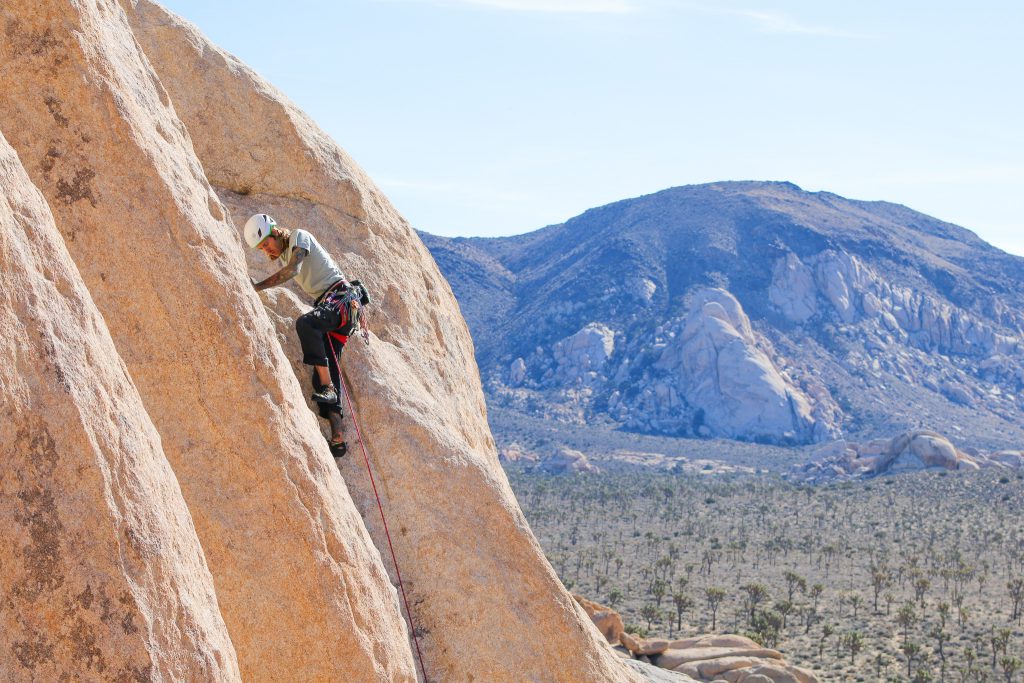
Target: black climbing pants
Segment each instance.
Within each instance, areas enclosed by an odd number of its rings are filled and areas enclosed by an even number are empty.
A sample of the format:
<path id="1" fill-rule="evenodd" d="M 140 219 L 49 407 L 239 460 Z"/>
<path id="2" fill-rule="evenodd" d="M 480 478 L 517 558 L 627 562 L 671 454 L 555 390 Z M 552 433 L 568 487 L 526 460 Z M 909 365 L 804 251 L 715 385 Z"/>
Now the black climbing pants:
<path id="1" fill-rule="evenodd" d="M 326 419 L 331 413 L 342 414 L 342 404 L 339 362 L 344 343 L 336 339 L 328 339 L 328 332 L 337 330 L 341 316 L 337 311 L 327 306 L 319 306 L 296 319 L 296 331 L 299 337 L 303 355 L 303 364 L 328 367 L 330 376 L 338 394 L 338 400 L 336 404 L 317 403 L 319 415 Z M 315 391 L 322 388 L 317 372 L 314 367 L 312 374 L 312 385 Z"/>
<path id="2" fill-rule="evenodd" d="M 320 366 L 328 365 L 329 348 L 326 337 L 327 333 L 338 329 L 341 317 L 337 310 L 324 306 L 317 306 L 297 319 L 295 326 L 303 353 L 303 363 L 307 365 Z"/>

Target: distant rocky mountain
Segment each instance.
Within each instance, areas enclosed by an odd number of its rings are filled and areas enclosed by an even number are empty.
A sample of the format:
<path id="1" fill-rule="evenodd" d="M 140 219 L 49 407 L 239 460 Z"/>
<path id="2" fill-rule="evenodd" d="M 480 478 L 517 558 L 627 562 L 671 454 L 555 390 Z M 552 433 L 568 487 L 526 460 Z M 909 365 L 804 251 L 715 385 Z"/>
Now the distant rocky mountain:
<path id="1" fill-rule="evenodd" d="M 726 438 L 781 444 L 804 444 L 846 437 L 865 440 L 915 428 L 935 429 L 983 448 L 1018 448 L 1024 441 L 1022 426 L 1024 259 L 1000 251 L 967 230 L 892 203 L 856 201 L 825 192 L 809 193 L 788 182 L 724 182 L 675 188 L 593 209 L 560 225 L 506 238 L 446 238 L 421 234 L 455 292 L 470 327 L 491 405 L 559 421 L 601 423 L 643 433 Z"/>

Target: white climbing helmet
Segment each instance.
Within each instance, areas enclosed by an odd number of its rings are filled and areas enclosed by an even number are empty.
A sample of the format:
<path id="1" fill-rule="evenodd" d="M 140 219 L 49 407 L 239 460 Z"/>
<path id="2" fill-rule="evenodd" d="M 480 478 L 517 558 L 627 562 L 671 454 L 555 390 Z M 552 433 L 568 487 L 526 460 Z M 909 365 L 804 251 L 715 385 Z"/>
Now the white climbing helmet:
<path id="1" fill-rule="evenodd" d="M 244 227 L 244 235 L 248 245 L 252 248 L 256 248 L 268 237 L 272 234 L 272 230 L 276 227 L 276 222 L 272 217 L 266 214 L 256 214 L 249 218 Z"/>

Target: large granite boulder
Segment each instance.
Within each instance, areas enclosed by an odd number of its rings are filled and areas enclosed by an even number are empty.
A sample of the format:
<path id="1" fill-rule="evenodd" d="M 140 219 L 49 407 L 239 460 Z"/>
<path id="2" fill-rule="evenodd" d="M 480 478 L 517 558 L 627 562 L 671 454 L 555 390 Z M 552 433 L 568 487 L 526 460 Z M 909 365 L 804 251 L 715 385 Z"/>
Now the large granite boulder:
<path id="1" fill-rule="evenodd" d="M 240 680 L 235 652 L 218 608 L 212 580 L 179 486 L 161 448 L 160 438 L 58 231 L 48 208 L 4 138 L 0 136 L 0 347 L 0 553 L 0 679 L 6 681 L 111 680 Z"/>
<path id="2" fill-rule="evenodd" d="M 619 645 L 614 648 L 618 654 L 635 662 L 637 657 L 660 668 L 685 675 L 685 680 L 708 681 L 725 681 L 729 683 L 756 683 L 765 679 L 770 683 L 819 683 L 813 672 L 787 663 L 779 651 L 762 647 L 748 637 L 734 634 L 705 634 L 671 641 L 663 638 L 644 638 L 619 630 L 617 637 Z M 607 623 L 609 614 L 618 615 L 611 609 L 574 594 L 574 598 L 584 607 L 595 623 Z M 669 678 L 661 678 L 642 667 L 637 667 L 651 680 L 676 680 Z"/>
<path id="3" fill-rule="evenodd" d="M 605 325 L 598 323 L 590 323 L 572 335 L 556 343 L 552 349 L 557 368 L 557 374 L 560 380 L 565 382 L 584 381 L 596 377 L 603 369 L 614 351 L 614 333 Z"/>
<path id="4" fill-rule="evenodd" d="M 638 679 L 618 662 L 584 612 L 562 586 L 529 529 L 498 462 L 490 431 L 471 339 L 450 288 L 416 234 L 361 169 L 324 132 L 261 77 L 213 45 L 193 27 L 149 1 L 128 2 L 135 31 L 184 123 L 217 195 L 229 208 L 238 228 L 251 213 L 268 211 L 284 226 L 308 228 L 340 262 L 345 272 L 368 283 L 377 300 L 372 309 L 370 345 L 354 339 L 345 352 L 344 364 L 381 497 L 431 680 L 507 680 L 513 671 L 515 678 L 560 681 L 626 681 Z M 387 553 L 390 547 L 359 452 L 339 463 L 348 487 L 377 546 Z M 287 355 L 294 361 L 300 356 L 291 321 L 306 305 L 289 291 L 265 297 Z M 267 269 L 261 254 L 250 250 L 250 269 Z M 489 646 L 466 658 L 466 645 L 484 640 Z M 305 383 L 308 369 L 295 367 Z M 494 609 L 494 605 L 516 605 L 515 609 Z"/>
<path id="5" fill-rule="evenodd" d="M 586 455 L 580 451 L 564 447 L 560 447 L 540 459 L 538 469 L 546 474 L 559 475 L 570 474 L 591 473 L 600 472 L 599 468 L 590 462 Z"/>
<path id="6" fill-rule="evenodd" d="M 393 586 L 308 409 L 264 308 L 250 285 L 237 231 L 207 180 L 184 125 L 133 35 L 121 6 L 111 0 L 84 3 L 14 0 L 0 6 L 5 33 L 0 45 L 0 125 L 54 214 L 55 221 L 153 421 L 187 503 L 216 588 L 218 602 L 245 680 L 415 680 L 414 666 Z M 165 538 L 150 548 L 161 554 Z"/>
<path id="7" fill-rule="evenodd" d="M 816 450 L 810 461 L 794 467 L 792 478 L 807 480 L 827 480 L 836 478 L 865 477 L 930 469 L 957 470 L 977 470 L 983 467 L 1013 467 L 1017 459 L 1005 452 L 988 455 L 972 449 L 970 453 L 956 447 L 946 436 L 930 430 L 911 430 L 890 438 L 878 438 L 859 443 L 842 440 L 823 445 Z"/>
<path id="8" fill-rule="evenodd" d="M 609 607 L 593 601 L 574 593 L 573 597 L 584 609 L 609 644 L 618 644 L 620 636 L 624 633 L 624 626 L 622 618 L 616 611 Z"/>
<path id="9" fill-rule="evenodd" d="M 764 343 L 756 337 L 740 304 L 730 293 L 722 289 L 710 288 L 694 294 L 690 313 L 682 323 L 672 342 L 665 348 L 656 364 L 657 368 L 669 372 L 687 403 L 699 412 L 699 419 L 713 434 L 735 438 L 781 442 L 802 442 L 812 438 L 815 422 L 809 402 L 802 392 L 781 374 L 763 348 Z"/>

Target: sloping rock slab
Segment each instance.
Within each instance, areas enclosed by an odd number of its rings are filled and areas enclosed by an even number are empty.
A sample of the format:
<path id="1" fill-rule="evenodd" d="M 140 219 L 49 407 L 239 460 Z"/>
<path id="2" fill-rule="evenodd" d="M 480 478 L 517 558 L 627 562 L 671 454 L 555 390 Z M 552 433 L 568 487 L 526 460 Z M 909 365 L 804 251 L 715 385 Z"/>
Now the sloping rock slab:
<path id="1" fill-rule="evenodd" d="M 179 486 L 164 456 L 157 433 L 66 248 L 41 194 L 33 187 L 13 150 L 0 134 L 0 352 L 0 641 L 0 679 L 5 681 L 110 680 L 240 680 L 236 655 L 218 608 L 212 580 Z"/>
<path id="2" fill-rule="evenodd" d="M 642 680 L 652 683 L 700 683 L 686 674 L 671 671 L 637 660 L 624 660 L 625 665 L 642 676 Z"/>

